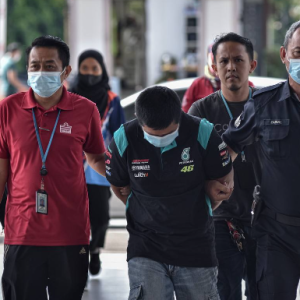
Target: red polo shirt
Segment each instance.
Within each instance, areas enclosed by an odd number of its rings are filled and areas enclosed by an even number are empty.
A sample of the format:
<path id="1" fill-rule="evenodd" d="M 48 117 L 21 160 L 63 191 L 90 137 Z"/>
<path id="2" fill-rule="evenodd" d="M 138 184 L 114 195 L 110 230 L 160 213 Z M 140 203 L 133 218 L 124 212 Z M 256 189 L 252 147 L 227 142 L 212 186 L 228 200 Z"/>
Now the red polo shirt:
<path id="1" fill-rule="evenodd" d="M 101 130 L 100 117 L 95 104 L 85 98 L 68 92 L 63 88 L 62 98 L 57 105 L 48 110 L 43 109 L 34 99 L 32 89 L 25 93 L 14 94 L 0 102 L 0 158 L 9 159 L 9 174 L 7 183 L 9 192 L 6 209 L 5 230 L 5 244 L 18 245 L 57 246 L 89 244 L 90 229 L 89 225 L 88 198 L 82 160 L 82 152 L 100 154 L 105 151 Z M 48 174 L 44 178 L 45 190 L 48 194 L 48 215 L 36 214 L 36 191 L 40 189 L 41 181 L 40 171 L 42 163 L 33 121 L 32 108 L 34 108 L 44 153 L 46 150 L 59 109 L 62 109 L 46 163 Z"/>

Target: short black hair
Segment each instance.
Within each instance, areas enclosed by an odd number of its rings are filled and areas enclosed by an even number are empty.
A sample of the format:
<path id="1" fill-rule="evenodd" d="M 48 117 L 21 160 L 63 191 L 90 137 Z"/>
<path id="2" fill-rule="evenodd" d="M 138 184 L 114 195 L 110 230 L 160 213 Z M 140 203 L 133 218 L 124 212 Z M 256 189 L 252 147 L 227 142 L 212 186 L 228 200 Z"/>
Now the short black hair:
<path id="1" fill-rule="evenodd" d="M 286 50 L 287 50 L 289 42 L 292 38 L 293 35 L 298 28 L 300 28 L 300 21 L 296 21 L 298 22 L 293 23 L 290 27 L 286 33 L 283 45 Z"/>
<path id="2" fill-rule="evenodd" d="M 177 93 L 170 89 L 166 87 L 159 86 L 156 86 L 145 89 L 138 97 L 135 104 L 135 111 L 138 121 L 141 126 L 147 126 L 152 129 L 157 130 L 165 129 L 174 122 L 176 124 L 178 124 L 180 119 L 181 113 L 181 103 Z"/>
<path id="3" fill-rule="evenodd" d="M 55 37 L 50 35 L 45 35 L 47 36 L 42 36 L 37 38 L 32 42 L 31 46 L 26 49 L 27 60 L 27 64 L 28 64 L 29 58 L 30 53 L 33 47 L 38 47 L 55 48 L 57 49 L 60 60 L 62 61 L 63 69 L 70 64 L 70 53 L 68 45 L 61 39 L 59 37 Z"/>
<path id="4" fill-rule="evenodd" d="M 229 32 L 231 33 L 226 33 L 219 35 L 214 39 L 214 43 L 212 47 L 212 50 L 214 58 L 214 62 L 216 63 L 216 58 L 217 50 L 219 45 L 225 42 L 236 42 L 241 44 L 244 45 L 251 61 L 253 61 L 254 57 L 254 51 L 252 42 L 247 38 L 241 36 L 233 32 Z"/>

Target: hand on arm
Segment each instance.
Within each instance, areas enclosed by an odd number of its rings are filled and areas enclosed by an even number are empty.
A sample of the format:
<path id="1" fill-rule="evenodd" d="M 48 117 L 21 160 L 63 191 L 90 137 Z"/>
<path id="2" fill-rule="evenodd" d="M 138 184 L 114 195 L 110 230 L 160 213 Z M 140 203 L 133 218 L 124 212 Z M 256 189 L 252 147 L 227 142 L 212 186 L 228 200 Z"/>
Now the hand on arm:
<path id="1" fill-rule="evenodd" d="M 231 195 L 233 191 L 234 185 L 234 176 L 233 178 L 234 172 L 232 167 L 232 170 L 225 176 L 224 177 L 213 180 L 206 181 L 205 186 L 205 190 L 211 201 L 212 208 L 213 210 L 217 208 L 224 200 L 228 200 Z"/>
<path id="2" fill-rule="evenodd" d="M 111 185 L 111 187 L 116 196 L 126 205 L 127 199 L 130 193 L 131 193 L 130 186 L 122 187 L 117 187 L 113 185 Z"/>
<path id="3" fill-rule="evenodd" d="M 9 164 L 8 159 L 1 159 L 0 157 L 0 202 L 1 202 L 5 187 L 7 181 L 8 173 L 8 168 Z"/>
<path id="4" fill-rule="evenodd" d="M 88 164 L 97 172 L 101 175 L 105 177 L 105 158 L 104 153 L 102 154 L 97 154 L 85 153 Z"/>

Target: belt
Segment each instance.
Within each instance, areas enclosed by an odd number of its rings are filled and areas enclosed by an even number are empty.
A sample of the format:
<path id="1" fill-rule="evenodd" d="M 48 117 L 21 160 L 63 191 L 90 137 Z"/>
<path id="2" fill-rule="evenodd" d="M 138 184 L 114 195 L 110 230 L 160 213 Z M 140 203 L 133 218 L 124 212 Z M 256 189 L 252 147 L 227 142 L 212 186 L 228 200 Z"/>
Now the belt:
<path id="1" fill-rule="evenodd" d="M 300 217 L 295 217 L 286 215 L 279 213 L 277 213 L 270 209 L 266 207 L 265 207 L 262 212 L 261 214 L 270 217 L 283 224 L 292 226 L 296 226 L 300 227 Z"/>

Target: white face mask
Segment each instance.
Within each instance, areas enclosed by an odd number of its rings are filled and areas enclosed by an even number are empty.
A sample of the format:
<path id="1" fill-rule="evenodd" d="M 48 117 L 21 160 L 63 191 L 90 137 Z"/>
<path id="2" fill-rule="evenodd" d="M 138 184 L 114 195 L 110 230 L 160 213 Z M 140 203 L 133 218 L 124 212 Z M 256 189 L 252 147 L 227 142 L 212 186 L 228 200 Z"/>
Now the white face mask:
<path id="1" fill-rule="evenodd" d="M 167 135 L 161 137 L 157 136 L 151 135 L 144 131 L 144 138 L 150 143 L 156 147 L 165 147 L 169 145 L 177 138 L 179 134 L 178 131 L 178 127 L 175 131 Z"/>
<path id="2" fill-rule="evenodd" d="M 65 68 L 61 73 L 59 72 L 28 72 L 28 78 L 27 82 L 29 86 L 33 89 L 33 91 L 41 97 L 46 98 L 51 97 L 62 85 L 61 78 L 60 80 L 61 75 L 65 72 Z"/>

